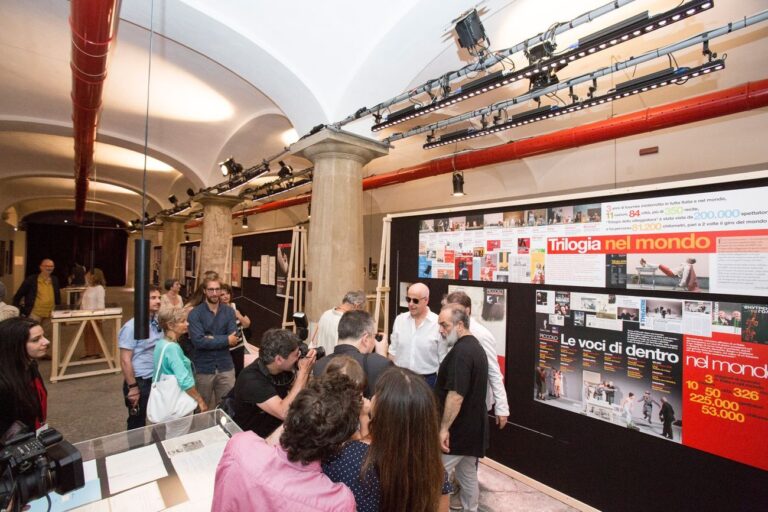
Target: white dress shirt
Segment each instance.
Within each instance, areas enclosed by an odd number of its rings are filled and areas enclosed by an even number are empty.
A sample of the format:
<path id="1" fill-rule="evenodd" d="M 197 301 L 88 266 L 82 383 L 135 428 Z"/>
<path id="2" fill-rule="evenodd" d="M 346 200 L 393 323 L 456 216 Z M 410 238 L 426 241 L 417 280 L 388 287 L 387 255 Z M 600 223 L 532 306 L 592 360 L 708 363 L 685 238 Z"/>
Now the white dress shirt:
<path id="1" fill-rule="evenodd" d="M 314 339 L 315 347 L 324 347 L 326 354 L 331 354 L 338 342 L 338 327 L 340 320 L 344 313 L 334 308 L 324 312 L 319 319 L 316 332 Z"/>
<path id="2" fill-rule="evenodd" d="M 437 372 L 439 366 L 438 355 L 438 345 L 441 338 L 438 328 L 438 315 L 431 311 L 429 311 L 419 327 L 409 312 L 402 313 L 396 317 L 390 338 L 391 342 L 389 349 L 389 353 L 393 358 L 396 365 L 411 370 L 420 375 L 429 375 Z"/>

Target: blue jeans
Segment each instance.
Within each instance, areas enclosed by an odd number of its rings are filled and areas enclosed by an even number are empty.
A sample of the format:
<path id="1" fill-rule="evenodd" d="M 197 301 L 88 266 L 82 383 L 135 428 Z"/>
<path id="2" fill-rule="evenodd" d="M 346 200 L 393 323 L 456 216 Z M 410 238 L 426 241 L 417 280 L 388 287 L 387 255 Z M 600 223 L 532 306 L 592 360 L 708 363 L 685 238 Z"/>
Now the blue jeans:
<path id="1" fill-rule="evenodd" d="M 137 377 L 136 381 L 140 393 L 138 407 L 134 414 L 130 403 L 127 398 L 128 388 L 126 381 L 123 385 L 123 392 L 126 406 L 129 410 L 129 414 L 127 420 L 127 429 L 129 430 L 146 426 L 146 413 L 147 405 L 151 389 L 152 378 L 141 378 Z"/>

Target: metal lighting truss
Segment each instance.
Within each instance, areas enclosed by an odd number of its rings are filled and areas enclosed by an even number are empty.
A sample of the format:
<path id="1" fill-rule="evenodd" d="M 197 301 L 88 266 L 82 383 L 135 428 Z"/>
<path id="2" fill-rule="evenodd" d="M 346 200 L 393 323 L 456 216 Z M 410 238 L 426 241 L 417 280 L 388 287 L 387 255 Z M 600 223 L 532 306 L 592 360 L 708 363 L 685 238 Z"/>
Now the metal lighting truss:
<path id="1" fill-rule="evenodd" d="M 706 53 L 708 42 L 719 37 L 768 21 L 768 9 L 754 15 L 729 22 L 725 25 L 702 33 L 687 39 L 608 66 L 537 90 L 528 92 L 517 97 L 490 105 L 446 119 L 386 137 L 381 141 L 389 143 L 423 133 L 433 135 L 436 130 L 444 129 L 455 124 L 479 117 L 493 115 L 500 111 L 523 103 L 527 101 L 551 94 L 563 89 L 568 89 L 585 82 L 593 82 L 597 79 L 673 53 L 700 44 L 704 44 Z"/>
<path id="2" fill-rule="evenodd" d="M 618 100 L 654 89 L 685 82 L 690 79 L 695 78 L 724 69 L 726 61 L 719 59 L 694 68 L 670 68 L 628 81 L 618 85 L 614 89 L 603 95 L 589 98 L 564 106 L 547 105 L 512 116 L 508 121 L 479 129 L 467 129 L 443 135 L 438 140 L 427 142 L 422 148 L 428 149 L 483 136 L 548 119 L 598 105 Z"/>
<path id="3" fill-rule="evenodd" d="M 714 6 L 712 0 L 693 0 L 667 11 L 650 17 L 647 11 L 580 39 L 576 45 L 561 54 L 551 54 L 551 46 L 546 49 L 547 41 L 525 50 L 537 49 L 541 56 L 530 65 L 518 70 L 500 70 L 463 85 L 456 92 L 423 106 L 414 104 L 392 113 L 383 121 L 372 126 L 372 131 L 377 131 L 432 112 L 517 81 L 524 79 L 534 80 L 538 77 L 555 72 L 573 62 L 611 47 L 665 27 L 707 10 Z"/>
<path id="4" fill-rule="evenodd" d="M 340 121 L 331 125 L 337 128 L 371 114 L 376 114 L 389 107 L 410 99 L 422 93 L 430 93 L 437 83 L 446 85 L 455 80 L 475 72 L 487 69 L 510 56 L 567 31 L 594 20 L 604 15 L 614 11 L 634 1 L 635 0 L 613 0 L 606 4 L 583 14 L 567 22 L 559 23 L 551 30 L 524 41 L 512 47 L 494 52 L 483 60 L 468 65 L 458 70 L 450 72 L 434 80 L 429 81 L 415 88 L 369 108 L 363 107 Z"/>

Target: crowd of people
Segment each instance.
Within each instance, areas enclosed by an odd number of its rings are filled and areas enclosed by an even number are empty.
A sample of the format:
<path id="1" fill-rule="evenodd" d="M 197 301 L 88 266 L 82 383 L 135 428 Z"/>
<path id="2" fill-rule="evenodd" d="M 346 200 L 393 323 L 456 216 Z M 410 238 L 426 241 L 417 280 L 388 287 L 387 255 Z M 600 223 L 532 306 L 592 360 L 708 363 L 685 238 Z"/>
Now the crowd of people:
<path id="1" fill-rule="evenodd" d="M 346 294 L 339 305 L 322 316 L 308 348 L 292 331 L 271 328 L 264 333 L 254 363 L 243 366 L 244 331 L 252 321 L 233 305 L 230 288 L 212 271 L 184 304 L 177 279 L 165 282 L 166 293 L 150 285 L 146 303 L 150 319 L 149 336 L 139 340 L 134 318 L 127 321 L 117 333 L 128 429 L 141 428 L 158 416 L 158 404 L 168 408 L 161 418 L 177 419 L 226 404 L 243 433 L 232 436 L 216 471 L 214 510 L 401 510 L 424 511 L 448 510 L 448 494 L 455 490 L 463 510 L 478 510 L 477 464 L 488 448 L 489 410 L 495 415 L 498 428 L 505 427 L 509 411 L 493 335 L 479 323 L 470 321 L 473 303 L 463 291 L 446 295 L 439 314 L 429 310 L 429 287 L 419 282 L 408 287 L 408 311 L 395 318 L 390 341 L 378 334 L 371 315 L 363 310 L 366 295 L 356 290 Z M 4 405 L 0 420 L 0 435 L 12 435 L 15 429 L 36 429 L 46 422 L 47 393 L 36 364 L 50 345 L 40 320 L 49 318 L 59 292 L 50 260 L 44 260 L 39 275 L 25 280 L 23 315 L 0 322 L 0 396 Z M 91 291 L 85 297 L 86 306 L 103 307 L 104 276 L 96 268 L 85 275 Z M 178 408 L 157 399 L 158 382 L 173 378 L 188 407 Z M 318 360 L 315 345 L 329 348 L 327 356 Z"/>

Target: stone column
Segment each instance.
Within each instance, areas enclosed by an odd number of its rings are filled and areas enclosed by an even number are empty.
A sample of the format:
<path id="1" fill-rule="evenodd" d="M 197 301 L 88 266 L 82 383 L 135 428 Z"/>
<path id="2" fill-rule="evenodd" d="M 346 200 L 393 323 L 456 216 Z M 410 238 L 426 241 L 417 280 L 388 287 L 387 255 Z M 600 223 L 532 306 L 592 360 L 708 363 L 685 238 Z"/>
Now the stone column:
<path id="1" fill-rule="evenodd" d="M 160 279 L 161 287 L 166 279 L 175 278 L 181 279 L 181 275 L 177 271 L 179 244 L 184 241 L 184 225 L 189 219 L 187 216 L 162 216 L 158 217 L 162 222 L 163 226 L 162 249 L 162 263 L 160 271 Z"/>
<path id="2" fill-rule="evenodd" d="M 200 256 L 200 278 L 205 271 L 215 271 L 225 280 L 225 270 L 231 263 L 227 264 L 227 258 L 231 258 L 229 251 L 231 240 L 233 223 L 232 218 L 232 208 L 243 201 L 239 197 L 221 196 L 210 194 L 205 194 L 194 199 L 204 206 Z"/>
<path id="3" fill-rule="evenodd" d="M 373 159 L 388 154 L 388 146 L 377 141 L 365 138 L 347 132 L 325 129 L 296 143 L 291 148 L 293 153 L 308 159 L 314 163 L 312 194 L 312 212 L 309 229 L 307 275 L 307 302 L 304 309 L 311 320 L 317 321 L 324 310 L 339 304 L 344 294 L 350 290 L 364 289 L 365 278 L 363 220 L 362 167 Z"/>

